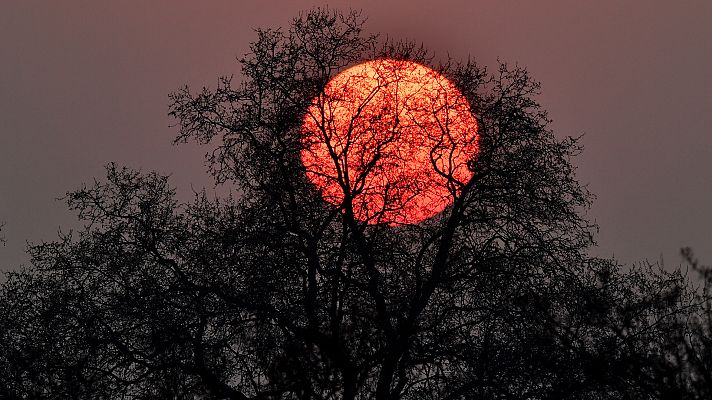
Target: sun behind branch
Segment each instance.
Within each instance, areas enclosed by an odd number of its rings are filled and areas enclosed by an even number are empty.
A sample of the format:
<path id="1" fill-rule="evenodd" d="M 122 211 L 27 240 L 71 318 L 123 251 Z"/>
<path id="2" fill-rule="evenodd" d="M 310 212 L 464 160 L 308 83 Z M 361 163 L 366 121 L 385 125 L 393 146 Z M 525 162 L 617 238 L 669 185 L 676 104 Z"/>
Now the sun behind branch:
<path id="1" fill-rule="evenodd" d="M 355 218 L 370 223 L 386 223 L 390 225 L 417 223 L 441 212 L 450 204 L 460 189 L 473 175 L 466 165 L 478 152 L 477 122 L 471 112 L 469 103 L 451 81 L 432 69 L 410 61 L 380 59 L 359 64 L 345 70 L 331 79 L 322 93 L 313 100 L 305 115 L 302 127 L 303 148 L 301 155 L 309 180 L 317 186 L 325 200 L 337 206 L 352 207 Z"/>

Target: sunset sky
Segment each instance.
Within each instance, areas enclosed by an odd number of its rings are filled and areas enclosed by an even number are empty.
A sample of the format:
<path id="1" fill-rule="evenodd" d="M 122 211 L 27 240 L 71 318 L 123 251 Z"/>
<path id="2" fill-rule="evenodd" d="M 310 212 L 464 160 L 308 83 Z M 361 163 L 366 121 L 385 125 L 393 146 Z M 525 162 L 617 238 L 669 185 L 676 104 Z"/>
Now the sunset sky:
<path id="1" fill-rule="evenodd" d="M 7 244 L 0 248 L 0 270 L 12 270 L 28 260 L 24 253 L 25 243 L 54 239 L 60 226 L 64 231 L 79 225 L 59 198 L 67 191 L 104 176 L 103 166 L 108 162 L 170 174 L 182 201 L 191 199 L 191 190 L 213 185 L 202 160 L 205 150 L 194 145 L 172 146 L 177 131 L 167 114 L 168 94 L 186 84 L 196 88 L 215 85 L 219 76 L 241 73 L 235 59 L 247 52 L 256 27 L 285 27 L 302 10 L 325 5 L 342 10 L 361 9 L 368 18 L 367 30 L 393 38 L 421 42 L 438 57 L 469 58 L 493 67 L 497 59 L 525 66 L 542 85 L 541 104 L 548 110 L 558 137 L 584 135 L 585 152 L 572 162 L 579 167 L 578 177 L 597 197 L 589 216 L 601 226 L 595 255 L 614 256 L 624 263 L 664 259 L 666 265 L 678 266 L 680 246 L 693 246 L 703 263 L 712 264 L 712 25 L 712 1 L 475 1 L 233 1 L 124 1 L 118 2 L 5 0 L 0 7 L 0 215 Z"/>

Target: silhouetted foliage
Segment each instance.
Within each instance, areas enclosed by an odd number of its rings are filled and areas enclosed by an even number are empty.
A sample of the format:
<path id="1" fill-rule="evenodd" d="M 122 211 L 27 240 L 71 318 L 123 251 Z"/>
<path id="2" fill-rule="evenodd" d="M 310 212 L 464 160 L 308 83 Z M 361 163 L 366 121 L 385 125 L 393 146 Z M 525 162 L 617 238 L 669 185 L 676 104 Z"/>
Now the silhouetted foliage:
<path id="1" fill-rule="evenodd" d="M 412 44 L 387 42 L 363 34 L 360 14 L 313 10 L 295 19 L 289 30 L 258 30 L 250 54 L 241 60 L 243 79 L 222 78 L 217 88 L 194 92 L 186 87 L 173 94 L 170 110 L 180 129 L 178 140 L 217 144 L 207 161 L 217 182 L 235 184 L 236 197 L 212 199 L 200 192 L 191 204 L 179 204 L 165 176 L 108 165 L 106 179 L 67 194 L 68 204 L 86 224 L 85 229 L 30 248 L 33 268 L 9 275 L 0 295 L 0 398 L 32 398 L 401 399 L 596 399 L 709 398 L 711 377 L 709 275 L 702 292 L 691 286 L 684 274 L 645 266 L 626 271 L 613 261 L 588 257 L 595 227 L 584 217 L 592 196 L 577 182 L 571 160 L 581 149 L 576 138 L 557 139 L 535 97 L 540 87 L 522 67 L 503 64 L 492 73 L 472 62 L 449 62 L 433 67 L 450 79 L 470 102 L 478 125 L 479 151 L 470 162 L 471 180 L 452 186 L 452 207 L 420 224 L 368 224 L 355 218 L 353 209 L 360 187 L 339 180 L 345 196 L 338 206 L 323 200 L 301 161 L 301 124 L 306 110 L 335 73 L 363 60 L 389 58 L 433 65 L 426 51 Z M 380 160 L 364 159 L 364 175 Z"/>

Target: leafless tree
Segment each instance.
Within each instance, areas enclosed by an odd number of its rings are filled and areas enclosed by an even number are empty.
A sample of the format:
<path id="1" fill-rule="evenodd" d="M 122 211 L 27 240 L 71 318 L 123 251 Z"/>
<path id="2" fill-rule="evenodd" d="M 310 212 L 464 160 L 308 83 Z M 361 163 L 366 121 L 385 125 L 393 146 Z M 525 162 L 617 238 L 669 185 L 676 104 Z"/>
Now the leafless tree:
<path id="1" fill-rule="evenodd" d="M 259 30 L 238 79 L 221 78 L 217 88 L 193 91 L 186 87 L 173 94 L 170 110 L 180 130 L 177 141 L 195 140 L 215 147 L 207 159 L 217 182 L 235 185 L 235 198 L 209 199 L 203 192 L 191 204 L 178 204 L 166 177 L 109 165 L 107 179 L 67 194 L 68 203 L 86 223 L 86 229 L 31 248 L 33 269 L 10 276 L 0 295 L 0 396 L 15 398 L 422 399 L 602 399 L 695 398 L 696 394 L 679 348 L 702 304 L 682 274 L 640 269 L 625 273 L 612 261 L 588 257 L 595 227 L 584 217 L 592 196 L 576 181 L 572 159 L 581 149 L 577 138 L 557 138 L 548 126 L 549 118 L 536 101 L 539 86 L 522 67 L 502 64 L 492 73 L 473 62 L 446 61 L 437 65 L 423 48 L 364 34 L 361 14 L 316 9 L 295 18 L 288 30 Z M 389 134 L 371 137 L 373 151 L 349 152 L 344 148 L 363 131 L 329 131 L 328 108 L 334 101 L 324 91 L 330 79 L 345 68 L 371 59 L 410 61 L 431 66 L 456 86 L 469 105 L 476 124 L 477 148 L 466 160 L 467 174 L 453 172 L 458 166 L 436 161 L 465 144 L 446 140 L 449 127 L 427 130 L 434 137 L 431 161 L 451 205 L 433 217 L 417 223 L 394 223 L 386 217 L 390 210 L 408 206 L 402 195 L 386 199 L 363 218 L 359 202 L 373 175 L 400 161 L 396 152 L 380 158 L 404 121 L 385 120 Z M 346 141 L 329 152 L 333 168 L 321 169 L 305 164 L 302 154 L 310 149 L 303 124 L 310 107 L 318 112 L 315 136 Z M 357 175 L 325 174 L 342 192 L 329 202 L 308 176 L 338 170 L 348 159 Z M 395 178 L 378 190 L 428 190 L 412 180 Z"/>

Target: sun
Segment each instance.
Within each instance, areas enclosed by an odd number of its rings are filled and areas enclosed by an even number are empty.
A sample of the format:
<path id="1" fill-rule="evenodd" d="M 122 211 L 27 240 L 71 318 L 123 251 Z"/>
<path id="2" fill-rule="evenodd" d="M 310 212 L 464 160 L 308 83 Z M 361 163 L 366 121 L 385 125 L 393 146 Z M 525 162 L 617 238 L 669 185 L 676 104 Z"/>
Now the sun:
<path id="1" fill-rule="evenodd" d="M 305 167 L 307 177 L 318 189 L 325 200 L 337 206 L 351 209 L 356 219 L 372 224 L 381 223 L 393 225 L 418 223 L 443 211 L 473 175 L 467 164 L 478 152 L 477 123 L 467 100 L 452 82 L 435 70 L 415 62 L 380 58 L 353 66 L 332 77 L 319 96 L 313 99 L 303 119 L 301 160 Z"/>

